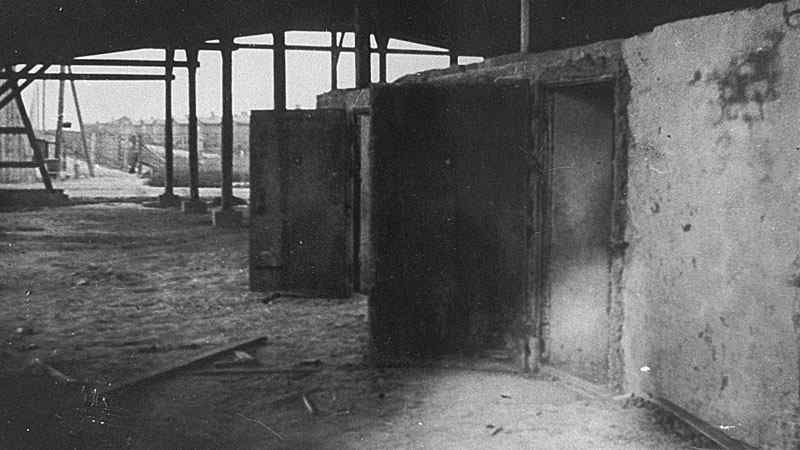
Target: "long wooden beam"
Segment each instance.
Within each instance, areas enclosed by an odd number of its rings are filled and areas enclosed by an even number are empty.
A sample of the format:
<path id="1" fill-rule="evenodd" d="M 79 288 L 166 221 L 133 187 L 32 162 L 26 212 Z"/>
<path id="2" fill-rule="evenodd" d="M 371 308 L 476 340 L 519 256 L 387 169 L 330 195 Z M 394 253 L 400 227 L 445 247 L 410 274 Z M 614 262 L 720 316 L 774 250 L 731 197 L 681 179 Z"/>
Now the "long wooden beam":
<path id="1" fill-rule="evenodd" d="M 6 89 L 0 89 L 0 96 L 2 96 L 2 99 L 0 99 L 0 109 L 1 109 L 15 98 L 13 94 L 7 95 L 11 89 L 9 83 L 5 83 L 2 87 Z M 34 79 L 26 79 L 22 84 L 18 86 L 18 90 L 21 92 L 29 85 L 33 83 Z M 42 73 L 50 67 L 49 65 L 42 65 L 35 73 Z M 9 79 L 13 79 L 15 84 L 17 78 L 9 77 Z M 0 76 L 1 74 L 4 72 L 0 72 Z"/>
<path id="2" fill-rule="evenodd" d="M 259 337 L 254 339 L 250 338 L 235 342 L 231 344 L 217 348 L 199 355 L 176 361 L 162 368 L 150 372 L 138 377 L 127 380 L 115 385 L 109 385 L 96 391 L 97 395 L 104 396 L 117 393 L 123 390 L 133 387 L 156 381 L 173 374 L 181 370 L 191 368 L 207 362 L 211 359 L 224 353 L 245 347 L 264 344 L 268 339 L 265 337 Z"/>

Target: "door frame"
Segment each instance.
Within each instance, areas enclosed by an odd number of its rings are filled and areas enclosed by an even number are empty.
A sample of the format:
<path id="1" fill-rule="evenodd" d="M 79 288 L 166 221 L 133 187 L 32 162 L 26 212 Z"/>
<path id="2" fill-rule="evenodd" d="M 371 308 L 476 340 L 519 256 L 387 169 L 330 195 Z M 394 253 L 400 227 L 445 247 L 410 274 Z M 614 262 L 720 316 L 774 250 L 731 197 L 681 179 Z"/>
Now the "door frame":
<path id="1" fill-rule="evenodd" d="M 536 197 L 537 207 L 532 209 L 532 221 L 540 234 L 537 245 L 532 248 L 530 265 L 538 282 L 531 286 L 538 343 L 537 351 L 543 364 L 549 363 L 549 349 L 552 344 L 549 334 L 549 326 L 551 302 L 549 272 L 551 262 L 553 190 L 552 166 L 554 153 L 553 134 L 553 120 L 554 94 L 558 89 L 579 86 L 610 86 L 613 92 L 612 148 L 611 152 L 612 190 L 608 267 L 609 279 L 607 306 L 609 325 L 609 332 L 607 350 L 608 388 L 620 392 L 624 381 L 624 358 L 622 346 L 623 318 L 622 280 L 625 254 L 628 244 L 625 240 L 627 221 L 627 181 L 629 132 L 627 118 L 627 106 L 630 95 L 630 82 L 624 70 L 619 73 L 569 80 L 538 81 L 534 83 L 534 110 L 532 127 L 534 139 L 534 154 L 541 176 Z"/>

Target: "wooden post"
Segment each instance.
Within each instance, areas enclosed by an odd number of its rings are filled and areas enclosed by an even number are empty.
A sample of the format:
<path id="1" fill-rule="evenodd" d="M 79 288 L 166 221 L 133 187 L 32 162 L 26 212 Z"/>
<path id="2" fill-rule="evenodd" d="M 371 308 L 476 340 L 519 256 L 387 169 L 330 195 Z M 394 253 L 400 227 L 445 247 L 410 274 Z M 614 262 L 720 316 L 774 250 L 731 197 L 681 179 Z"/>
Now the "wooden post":
<path id="1" fill-rule="evenodd" d="M 75 81 L 71 79 L 70 82 L 71 88 L 76 114 L 81 131 L 81 138 L 84 155 L 88 168 L 89 176 L 94 177 L 95 175 L 92 155 L 89 150 L 87 143 L 85 128 L 79 103 Z M 69 73 L 72 74 L 71 66 L 67 67 Z"/>
<path id="2" fill-rule="evenodd" d="M 449 56 L 449 65 L 452 66 L 457 66 L 458 64 L 458 56 L 455 52 L 451 50 Z"/>
<path id="3" fill-rule="evenodd" d="M 330 32 L 331 44 L 331 72 L 330 76 L 331 82 L 331 90 L 335 90 L 338 89 L 338 73 L 339 47 L 337 40 L 336 31 Z"/>
<path id="4" fill-rule="evenodd" d="M 282 30 L 277 32 L 273 33 L 273 43 L 274 47 L 273 52 L 274 102 L 274 111 L 286 111 L 286 67 L 285 44 L 285 32 Z"/>
<path id="5" fill-rule="evenodd" d="M 54 156 L 57 158 L 62 158 L 66 161 L 66 155 L 62 155 L 62 145 L 63 123 L 64 101 L 65 80 L 60 80 L 59 83 L 58 97 L 57 112 L 57 117 Z M 60 74 L 65 74 L 65 66 L 61 65 L 59 70 Z"/>
<path id="6" fill-rule="evenodd" d="M 356 83 L 356 88 L 365 88 L 369 86 L 371 82 L 371 55 L 370 32 L 368 11 L 366 7 L 366 3 L 364 0 L 356 2 L 354 14 L 356 35 L 355 33 L 355 61 Z"/>
<path id="7" fill-rule="evenodd" d="M 531 19 L 530 9 L 531 7 L 531 0 L 521 0 L 520 13 L 520 52 L 525 53 L 529 52 L 531 48 L 530 23 Z"/>
<path id="8" fill-rule="evenodd" d="M 186 53 L 188 68 L 188 106 L 189 110 L 188 125 L 188 140 L 190 180 L 190 201 L 199 201 L 199 178 L 198 137 L 197 114 L 196 83 L 196 76 L 198 57 L 198 52 L 197 48 L 187 48 Z"/>
<path id="9" fill-rule="evenodd" d="M 233 154 L 233 124 L 232 101 L 232 65 L 233 37 L 226 36 L 220 39 L 222 59 L 222 106 L 221 129 L 221 153 L 222 175 L 221 198 L 221 211 L 229 211 L 233 209 L 232 176 Z"/>
<path id="10" fill-rule="evenodd" d="M 166 63 L 165 68 L 165 113 L 164 136 L 165 162 L 165 197 L 173 197 L 174 173 L 173 146 L 173 128 L 172 105 L 172 81 L 174 58 L 174 48 L 168 47 L 165 52 L 165 59 Z"/>
<path id="11" fill-rule="evenodd" d="M 5 70 L 12 73 L 12 77 L 9 81 L 12 95 L 17 104 L 18 112 L 23 123 L 25 129 L 29 144 L 33 150 L 33 159 L 37 164 L 45 189 L 49 192 L 53 193 L 53 187 L 49 175 L 45 166 L 44 159 L 40 147 L 36 141 L 35 133 L 26 110 L 22 96 L 21 89 L 17 79 L 14 76 L 12 67 L 8 66 Z"/>

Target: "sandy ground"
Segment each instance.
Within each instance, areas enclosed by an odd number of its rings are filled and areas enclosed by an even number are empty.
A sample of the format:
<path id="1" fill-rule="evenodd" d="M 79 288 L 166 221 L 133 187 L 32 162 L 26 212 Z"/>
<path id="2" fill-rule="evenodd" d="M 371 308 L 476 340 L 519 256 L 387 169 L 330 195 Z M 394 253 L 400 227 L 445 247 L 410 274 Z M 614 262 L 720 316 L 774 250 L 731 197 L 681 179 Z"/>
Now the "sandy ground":
<path id="1" fill-rule="evenodd" d="M 207 216 L 186 216 L 177 211 L 146 208 L 132 203 L 108 203 L 0 214 L 0 335 L 4 339 L 0 354 L 0 448 L 134 448 L 138 449 L 393 448 L 667 449 L 696 447 L 704 444 L 658 412 L 582 395 L 551 378 L 458 369 L 432 368 L 379 369 L 368 364 L 365 298 L 337 299 L 280 298 L 264 303 L 264 296 L 247 291 L 247 229 L 225 230 L 213 229 Z M 94 387 L 113 385 L 147 371 L 245 337 L 267 336 L 267 343 L 247 349 L 269 373 L 238 375 L 197 373 L 215 369 L 213 362 L 103 399 L 85 395 Z M 80 382 L 63 384 L 30 364 L 35 357 Z M 225 362 L 233 357 L 226 353 L 215 362 Z"/>
<path id="2" fill-rule="evenodd" d="M 63 189 L 65 194 L 72 199 L 128 199 L 150 197 L 156 197 L 164 193 L 164 187 L 148 186 L 145 179 L 140 178 L 136 175 L 96 165 L 94 178 L 83 176 L 64 179 L 52 178 L 53 187 L 57 189 Z M 43 189 L 42 182 L 28 183 L 0 184 L 0 189 Z M 220 188 L 199 188 L 200 198 L 212 198 L 220 196 Z M 245 200 L 249 198 L 249 188 L 234 188 L 234 195 Z M 174 194 L 185 198 L 189 198 L 189 187 L 175 187 Z"/>

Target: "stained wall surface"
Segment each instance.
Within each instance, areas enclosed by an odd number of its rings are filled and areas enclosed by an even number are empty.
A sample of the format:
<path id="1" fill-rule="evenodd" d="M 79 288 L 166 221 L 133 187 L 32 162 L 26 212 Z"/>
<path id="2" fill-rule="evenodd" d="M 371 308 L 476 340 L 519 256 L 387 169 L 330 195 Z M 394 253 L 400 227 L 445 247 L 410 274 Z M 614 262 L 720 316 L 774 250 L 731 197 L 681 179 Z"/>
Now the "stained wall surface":
<path id="1" fill-rule="evenodd" d="M 800 251 L 800 177 L 800 31 L 785 24 L 780 3 L 759 9 L 723 14 L 664 25 L 650 34 L 624 41 L 623 50 L 631 81 L 628 210 L 628 251 L 623 280 L 625 317 L 624 342 L 628 386 L 661 396 L 752 444 L 764 445 L 774 414 L 798 401 L 798 335 L 800 325 L 798 264 Z"/>

